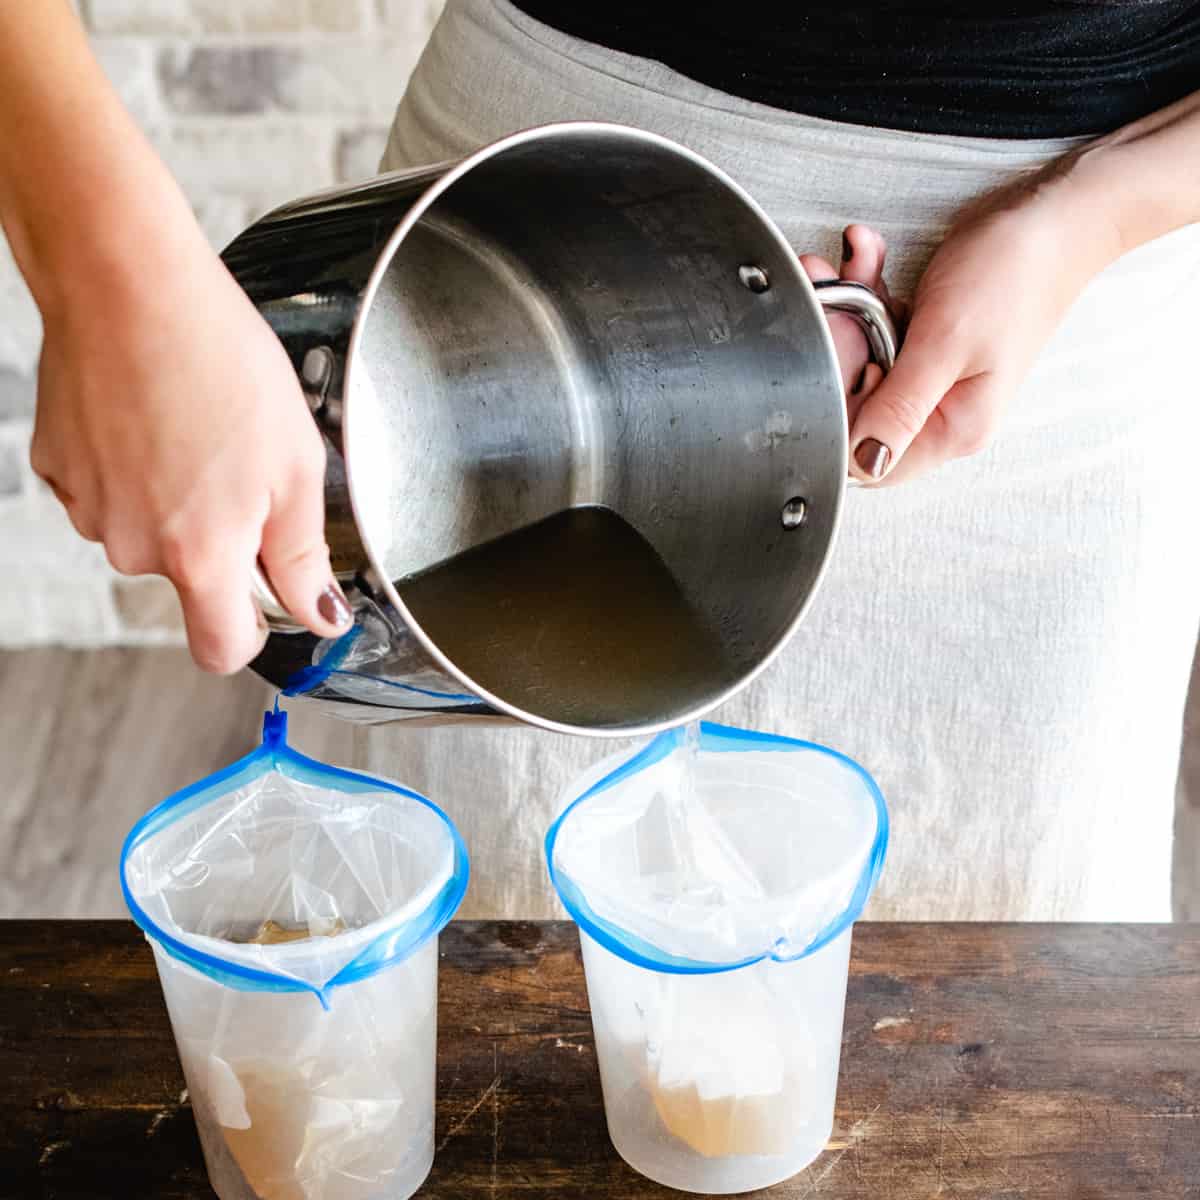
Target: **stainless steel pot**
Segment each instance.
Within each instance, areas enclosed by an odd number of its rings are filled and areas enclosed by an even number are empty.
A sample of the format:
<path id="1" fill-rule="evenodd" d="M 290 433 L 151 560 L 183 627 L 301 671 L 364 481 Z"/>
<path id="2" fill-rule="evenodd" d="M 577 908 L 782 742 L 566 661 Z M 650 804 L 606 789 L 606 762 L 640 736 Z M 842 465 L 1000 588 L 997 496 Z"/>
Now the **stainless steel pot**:
<path id="1" fill-rule="evenodd" d="M 328 446 L 327 533 L 335 570 L 356 610 L 356 629 L 333 645 L 297 629 L 260 579 L 260 603 L 273 632 L 253 668 L 279 687 L 328 702 L 340 715 L 359 720 L 501 718 L 583 734 L 628 735 L 675 725 L 711 709 L 749 682 L 786 643 L 813 597 L 831 550 L 847 480 L 847 422 L 840 376 L 823 308 L 850 312 L 863 323 L 877 360 L 890 367 L 896 338 L 884 306 L 870 290 L 849 283 L 813 288 L 777 227 L 736 183 L 704 159 L 667 139 L 628 127 L 589 122 L 544 126 L 508 137 L 459 162 L 402 172 L 296 201 L 265 216 L 228 246 L 223 259 L 285 345 Z M 580 504 L 608 506 L 649 540 L 693 601 L 728 632 L 733 664 L 682 685 L 664 678 L 652 708 L 581 723 L 570 669 L 550 673 L 533 704 L 484 687 L 456 665 L 453 638 L 436 645 L 406 607 L 404 579 L 471 547 Z"/>

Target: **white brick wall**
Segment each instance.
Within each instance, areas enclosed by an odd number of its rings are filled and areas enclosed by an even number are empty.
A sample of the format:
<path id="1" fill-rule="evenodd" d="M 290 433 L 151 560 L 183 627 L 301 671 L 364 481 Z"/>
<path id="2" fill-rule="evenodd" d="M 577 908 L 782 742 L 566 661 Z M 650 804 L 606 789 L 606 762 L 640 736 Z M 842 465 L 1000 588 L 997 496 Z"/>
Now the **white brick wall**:
<path id="1" fill-rule="evenodd" d="M 442 0 L 78 0 L 100 61 L 126 104 L 180 180 L 212 245 L 219 249 L 259 214 L 276 203 L 333 182 L 370 175 L 382 151 L 391 114 L 440 10 Z M 181 631 L 172 592 L 161 580 L 122 580 L 110 573 L 101 550 L 77 537 L 60 509 L 28 469 L 27 450 L 32 420 L 40 329 L 38 314 L 0 238 L 0 571 L 9 581 L 26 581 L 0 590 L 0 645 L 140 643 L 178 640 Z"/>

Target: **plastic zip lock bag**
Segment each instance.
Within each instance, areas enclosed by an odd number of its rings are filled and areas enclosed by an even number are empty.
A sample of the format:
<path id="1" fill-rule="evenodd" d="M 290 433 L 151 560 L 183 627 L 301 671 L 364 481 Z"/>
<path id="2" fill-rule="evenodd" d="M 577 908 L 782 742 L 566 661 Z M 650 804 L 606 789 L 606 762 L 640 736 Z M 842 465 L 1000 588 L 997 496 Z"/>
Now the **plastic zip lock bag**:
<path id="1" fill-rule="evenodd" d="M 417 1189 L 432 1163 L 436 1013 L 437 936 L 460 904 L 469 877 L 465 846 L 449 818 L 426 798 L 394 782 L 321 764 L 288 747 L 285 712 L 265 715 L 262 744 L 250 755 L 165 800 L 134 825 L 121 852 L 121 879 L 127 905 L 153 947 L 214 1190 L 225 1200 L 401 1200 Z"/>

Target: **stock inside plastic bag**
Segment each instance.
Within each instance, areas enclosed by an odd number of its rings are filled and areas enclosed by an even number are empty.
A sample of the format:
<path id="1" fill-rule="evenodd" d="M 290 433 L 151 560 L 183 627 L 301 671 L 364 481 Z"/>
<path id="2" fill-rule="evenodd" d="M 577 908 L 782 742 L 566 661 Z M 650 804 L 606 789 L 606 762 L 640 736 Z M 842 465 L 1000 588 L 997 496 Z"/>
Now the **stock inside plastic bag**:
<path id="1" fill-rule="evenodd" d="M 568 798 L 545 843 L 552 880 L 571 915 L 600 943 L 629 961 L 658 970 L 696 972 L 729 969 L 768 958 L 786 962 L 813 952 L 833 939 L 858 917 L 881 869 L 889 831 L 886 807 L 876 784 L 857 763 L 827 748 L 787 738 L 704 724 L 695 744 L 679 729 L 662 734 L 634 756 L 602 762 Z"/>
<path id="2" fill-rule="evenodd" d="M 170 954 L 218 981 L 244 990 L 313 992 L 327 1005 L 333 988 L 364 978 L 408 956 L 449 921 L 466 888 L 467 865 L 464 845 L 446 815 L 423 797 L 392 782 L 331 767 L 299 754 L 286 745 L 286 713 L 267 713 L 262 745 L 246 758 L 167 799 L 134 826 L 121 853 L 122 886 L 134 920 Z M 251 942 L 267 921 L 293 937 L 276 945 Z"/>

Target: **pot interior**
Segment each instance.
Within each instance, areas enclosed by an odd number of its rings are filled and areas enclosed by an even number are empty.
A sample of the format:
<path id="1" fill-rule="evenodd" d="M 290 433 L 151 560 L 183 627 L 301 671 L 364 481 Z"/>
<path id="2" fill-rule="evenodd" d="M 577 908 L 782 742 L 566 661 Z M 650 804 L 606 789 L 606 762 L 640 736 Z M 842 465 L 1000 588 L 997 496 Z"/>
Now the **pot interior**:
<path id="1" fill-rule="evenodd" d="M 750 675 L 788 635 L 814 589 L 833 535 L 847 459 L 844 401 L 823 317 L 791 251 L 749 201 L 702 163 L 681 151 L 619 129 L 585 126 L 508 146 L 476 164 L 430 202 L 395 250 L 365 312 L 347 378 L 344 454 L 359 527 L 377 569 L 395 583 L 396 597 L 456 667 L 484 689 L 546 720 L 619 727 L 683 718 L 712 705 Z M 607 508 L 654 549 L 711 640 L 680 651 L 697 669 L 638 661 L 663 625 L 618 580 L 585 617 L 594 626 L 609 610 L 631 655 L 608 654 L 607 672 L 627 687 L 627 705 L 601 711 L 580 694 L 596 684 L 572 657 L 540 662 L 524 684 L 503 666 L 528 659 L 538 631 L 552 630 L 571 603 L 518 553 L 492 555 L 490 580 L 469 577 L 476 604 L 435 622 L 416 578 L 468 550 L 574 508 Z M 594 554 L 584 544 L 574 559 L 569 531 L 541 546 L 573 578 L 601 591 Z M 466 643 L 494 634 L 510 642 L 485 666 Z M 765 291 L 746 285 L 744 266 L 760 268 L 770 285 Z M 634 687 L 633 675 L 651 668 L 659 675 L 654 688 Z M 506 608 L 521 610 L 524 625 L 487 617 Z M 455 588 L 442 588 L 435 604 L 455 606 Z M 633 570 L 628 588 L 654 592 Z M 619 554 L 602 573 L 622 575 Z"/>

